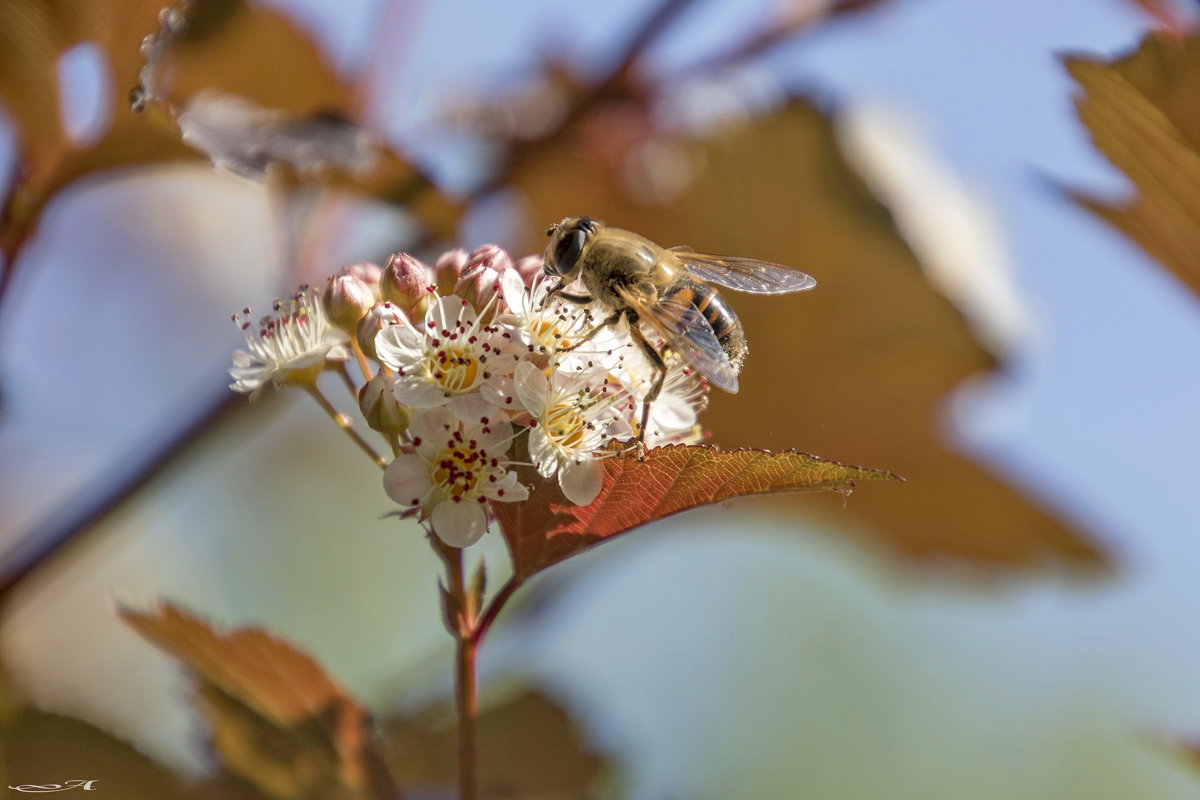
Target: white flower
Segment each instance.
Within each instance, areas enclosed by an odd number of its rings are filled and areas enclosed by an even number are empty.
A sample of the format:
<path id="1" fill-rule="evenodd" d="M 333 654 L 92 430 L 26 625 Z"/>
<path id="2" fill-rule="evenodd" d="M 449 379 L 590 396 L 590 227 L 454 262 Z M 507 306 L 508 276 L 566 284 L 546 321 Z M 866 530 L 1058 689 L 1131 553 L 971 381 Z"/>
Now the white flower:
<path id="1" fill-rule="evenodd" d="M 539 473 L 546 478 L 557 476 L 560 487 L 568 500 L 577 505 L 588 505 L 597 497 L 603 485 L 603 471 L 597 459 L 605 454 L 600 450 L 606 439 L 606 432 L 619 418 L 615 407 L 626 399 L 619 387 L 600 372 L 569 373 L 554 370 L 549 378 L 533 363 L 525 361 L 518 364 L 515 375 L 517 394 L 533 419 L 529 435 L 529 453 Z"/>
<path id="2" fill-rule="evenodd" d="M 699 415 L 708 405 L 707 385 L 679 355 L 668 352 L 665 356 L 667 369 L 659 395 L 650 405 L 646 431 L 643 440 L 648 448 L 671 443 L 695 443 L 702 438 L 698 425 Z M 642 367 L 641 360 L 625 360 L 613 373 L 613 378 L 626 389 L 631 400 L 621 405 L 623 424 L 608 431 L 613 439 L 626 439 L 635 435 L 641 423 L 643 404 L 641 400 L 651 389 L 657 373 L 647 362 Z"/>
<path id="3" fill-rule="evenodd" d="M 275 384 L 312 382 L 328 361 L 344 361 L 349 357 L 346 335 L 329 324 L 322 305 L 314 290 L 304 286 L 292 299 L 275 301 L 273 313 L 254 323 L 248 308 L 231 317 L 240 328 L 247 348 L 233 353 L 233 367 L 229 372 L 234 381 L 229 387 L 235 391 L 250 394 L 253 400 L 270 381 Z"/>
<path id="4" fill-rule="evenodd" d="M 527 351 L 554 354 L 582 338 L 595 324 L 590 309 L 559 299 L 548 299 L 552 281 L 542 274 L 534 275 L 528 287 L 516 269 L 510 269 L 500 275 L 502 295 L 509 312 L 501 318 L 525 334 Z M 585 367 L 593 347 L 588 347 L 589 354 L 569 352 L 559 353 L 560 367 L 570 370 Z"/>
<path id="5" fill-rule="evenodd" d="M 500 324 L 484 325 L 471 305 L 461 298 L 451 295 L 439 299 L 431 305 L 420 327 L 415 327 L 405 319 L 379 331 L 375 339 L 375 348 L 380 361 L 396 371 L 398 378 L 394 392 L 401 403 L 417 409 L 445 406 L 460 420 L 475 424 L 493 407 L 511 408 L 516 406 L 511 377 L 517 358 L 518 349 L 510 329 Z"/>
<path id="6" fill-rule="evenodd" d="M 385 491 L 396 502 L 430 520 L 434 531 L 444 542 L 455 547 L 465 547 L 479 540 L 488 528 L 486 501 L 507 502 L 526 500 L 528 489 L 518 482 L 516 472 L 510 471 L 506 453 L 513 434 L 511 425 L 502 419 L 489 418 L 486 424 L 463 424 L 445 407 L 414 412 L 408 429 L 416 452 L 399 456 L 386 468 L 383 479 Z"/>

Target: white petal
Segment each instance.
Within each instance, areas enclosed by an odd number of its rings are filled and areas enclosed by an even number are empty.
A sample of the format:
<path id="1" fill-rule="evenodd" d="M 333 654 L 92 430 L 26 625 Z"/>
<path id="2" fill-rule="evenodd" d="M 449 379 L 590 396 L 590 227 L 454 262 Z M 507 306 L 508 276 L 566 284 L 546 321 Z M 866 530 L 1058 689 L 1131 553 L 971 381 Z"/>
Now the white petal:
<path id="1" fill-rule="evenodd" d="M 417 455 L 401 455 L 392 461 L 385 470 L 383 480 L 385 491 L 392 500 L 407 508 L 415 507 L 424 503 L 433 489 L 427 463 Z"/>
<path id="2" fill-rule="evenodd" d="M 504 418 L 498 407 L 488 402 L 479 392 L 452 396 L 448 402 L 449 409 L 454 415 L 458 419 L 469 425 L 478 425 L 483 424 L 483 420 L 494 422 Z"/>
<path id="3" fill-rule="evenodd" d="M 504 270 L 500 276 L 500 286 L 503 299 L 511 312 L 523 320 L 528 314 L 530 307 L 530 301 L 523 281 L 519 273 L 515 270 Z"/>
<path id="4" fill-rule="evenodd" d="M 417 410 L 410 416 L 409 431 L 412 436 L 421 440 L 423 445 L 432 442 L 436 442 L 436 447 L 440 450 L 444 439 L 448 438 L 452 430 L 457 429 L 458 425 L 457 421 L 446 407 Z"/>
<path id="5" fill-rule="evenodd" d="M 489 381 L 480 387 L 480 394 L 490 403 L 498 408 L 509 409 L 519 408 L 516 395 L 515 383 L 511 377 L 498 377 Z"/>
<path id="6" fill-rule="evenodd" d="M 599 461 L 594 459 L 587 459 L 581 462 L 571 462 L 565 465 L 559 472 L 559 481 L 561 489 L 568 500 L 577 505 L 584 506 L 591 504 L 599 494 L 603 486 L 604 471 Z"/>
<path id="7" fill-rule="evenodd" d="M 651 404 L 651 416 L 656 426 L 668 430 L 679 430 L 689 428 L 696 423 L 697 415 L 695 409 L 682 397 L 671 395 L 662 395 Z"/>
<path id="8" fill-rule="evenodd" d="M 517 474 L 509 470 L 502 479 L 495 484 L 490 484 L 484 493 L 490 500 L 504 502 L 522 501 L 528 499 L 529 491 L 527 487 L 518 482 Z"/>
<path id="9" fill-rule="evenodd" d="M 516 366 L 514 379 L 517 395 L 526 409 L 536 417 L 541 417 L 545 413 L 550 391 L 550 385 L 542 371 L 534 363 L 523 361 Z"/>
<path id="10" fill-rule="evenodd" d="M 398 379 L 393 390 L 395 396 L 398 401 L 414 408 L 431 408 L 445 405 L 450 399 L 444 390 L 430 383 L 428 379 L 420 376 L 406 376 Z"/>
<path id="11" fill-rule="evenodd" d="M 235 368 L 249 368 L 259 363 L 259 360 L 247 352 L 240 350 L 235 350 L 232 355 L 232 360 Z"/>
<path id="12" fill-rule="evenodd" d="M 442 335 L 444 331 L 454 332 L 460 322 L 465 326 L 469 326 L 476 320 L 476 312 L 466 301 L 454 295 L 450 295 L 439 298 L 438 302 L 431 306 L 426 315 L 426 322 L 434 322 L 434 328 L 427 327 L 428 333 L 436 337 Z"/>
<path id="13" fill-rule="evenodd" d="M 403 318 L 401 322 L 383 327 L 376 335 L 374 343 L 379 360 L 395 370 L 407 369 L 424 358 L 424 350 L 425 338 Z"/>
<path id="14" fill-rule="evenodd" d="M 487 337 L 485 341 L 491 353 L 487 358 L 487 371 L 492 376 L 510 376 L 518 362 L 518 355 L 527 348 L 519 330 L 506 327 Z"/>
<path id="15" fill-rule="evenodd" d="M 461 548 L 469 546 L 479 540 L 487 530 L 487 518 L 483 504 L 473 499 L 465 499 L 458 502 L 446 500 L 438 504 L 432 512 L 431 520 L 435 533 L 448 545 Z"/>
<path id="16" fill-rule="evenodd" d="M 502 414 L 496 411 L 497 415 L 484 431 L 483 426 L 474 426 L 471 431 L 471 437 L 477 439 L 479 448 L 487 451 L 490 456 L 499 457 L 505 452 L 512 437 L 512 426 L 504 419 Z"/>
<path id="17" fill-rule="evenodd" d="M 558 463 L 557 454 L 544 431 L 540 427 L 531 429 L 528 442 L 529 454 L 540 475 L 547 478 L 552 477 L 558 469 Z"/>

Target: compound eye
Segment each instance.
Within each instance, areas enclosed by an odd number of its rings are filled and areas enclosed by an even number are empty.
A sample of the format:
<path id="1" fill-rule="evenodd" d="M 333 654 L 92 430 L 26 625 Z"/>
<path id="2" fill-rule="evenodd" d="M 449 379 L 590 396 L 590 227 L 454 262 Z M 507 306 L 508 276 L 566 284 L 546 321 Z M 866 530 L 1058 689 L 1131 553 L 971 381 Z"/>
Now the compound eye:
<path id="1" fill-rule="evenodd" d="M 581 255 L 586 239 L 586 232 L 576 229 L 562 236 L 556 246 L 554 253 L 554 263 L 561 275 L 571 271 Z"/>

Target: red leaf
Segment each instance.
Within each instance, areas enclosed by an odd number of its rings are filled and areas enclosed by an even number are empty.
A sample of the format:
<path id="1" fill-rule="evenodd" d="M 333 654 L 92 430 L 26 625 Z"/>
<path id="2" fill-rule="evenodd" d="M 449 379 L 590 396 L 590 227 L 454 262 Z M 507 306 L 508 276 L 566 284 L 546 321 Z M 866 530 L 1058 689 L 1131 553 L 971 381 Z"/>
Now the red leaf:
<path id="1" fill-rule="evenodd" d="M 747 449 L 723 453 L 712 446 L 669 446 L 650 450 L 644 462 L 627 455 L 603 460 L 606 473 L 603 490 L 594 502 L 585 508 L 566 503 L 555 483 L 534 480 L 530 499 L 522 503 L 496 503 L 493 507 L 512 556 L 517 579 L 524 579 L 595 544 L 649 522 L 694 507 L 746 495 L 786 492 L 851 489 L 858 480 L 901 479 L 890 472 L 846 465 L 796 451 L 775 452 Z"/>

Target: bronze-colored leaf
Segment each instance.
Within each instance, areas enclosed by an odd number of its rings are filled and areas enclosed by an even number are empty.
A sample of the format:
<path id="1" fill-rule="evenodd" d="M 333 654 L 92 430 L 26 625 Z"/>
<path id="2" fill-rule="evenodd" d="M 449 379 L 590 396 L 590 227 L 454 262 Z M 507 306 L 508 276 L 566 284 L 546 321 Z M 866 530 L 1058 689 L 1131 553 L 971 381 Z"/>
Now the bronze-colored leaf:
<path id="1" fill-rule="evenodd" d="M 183 662 L 197 679 L 199 707 L 211 726 L 214 747 L 227 769 L 253 783 L 274 798 L 351 798 L 391 796 L 390 781 L 370 743 L 370 723 L 367 712 L 324 673 L 310 657 L 260 628 L 243 628 L 227 634 L 216 633 L 207 623 L 171 605 L 162 605 L 148 615 L 121 608 L 119 615 L 143 636 Z"/>
<path id="2" fill-rule="evenodd" d="M 665 246 L 685 244 L 702 251 L 744 255 L 799 267 L 819 280 L 813 293 L 778 297 L 726 295 L 744 322 L 751 350 L 737 397 L 715 393 L 704 420 L 721 446 L 796 447 L 853 462 L 885 466 L 906 477 L 908 484 L 862 493 L 846 509 L 863 524 L 856 525 L 906 555 L 991 565 L 1027 565 L 1053 557 L 1090 565 L 1104 561 L 1096 547 L 1038 503 L 969 458 L 947 440 L 943 413 L 950 393 L 966 379 L 993 371 L 998 357 L 982 344 L 960 311 L 929 281 L 887 210 L 847 163 L 826 115 L 806 102 L 794 101 L 765 117 L 727 125 L 706 138 L 624 141 L 615 131 L 612 108 L 581 121 L 554 144 L 520 163 L 510 178 L 539 225 L 581 212 L 646 235 Z M 780 500 L 790 511 L 810 511 L 814 501 Z M 540 250 L 545 240 L 529 240 L 525 246 Z"/>
<path id="3" fill-rule="evenodd" d="M 265 5 L 244 0 L 194 0 L 173 16 L 165 17 L 148 52 L 147 88 L 158 98 L 180 108 L 200 92 L 209 91 L 238 97 L 264 107 L 297 115 L 335 112 L 352 118 L 358 114 L 358 98 L 353 86 L 336 72 L 331 63 L 312 38 L 296 26 L 286 15 Z"/>
<path id="4" fill-rule="evenodd" d="M 261 177 L 270 166 L 290 182 L 316 181 L 407 208 L 436 235 L 452 236 L 462 208 L 441 194 L 419 168 L 362 127 L 362 94 L 353 83 L 337 73 L 317 44 L 279 11 L 244 0 L 195 0 L 184 13 L 167 16 L 152 41 L 140 89 L 147 107 L 166 107 L 179 125 L 185 140 L 208 155 L 215 164 L 252 177 Z"/>
<path id="5" fill-rule="evenodd" d="M 1185 283 L 1194 292 L 1200 293 L 1200 267 L 1195 256 L 1200 250 L 1200 101 L 1200 34 L 1183 39 L 1162 32 L 1147 35 L 1136 52 L 1112 63 L 1080 57 L 1066 59 L 1066 67 L 1085 92 L 1077 101 L 1078 112 L 1098 148 L 1133 181 L 1137 194 L 1129 200 L 1116 202 L 1081 193 L 1075 195 L 1077 201 L 1126 234 Z"/>
<path id="6" fill-rule="evenodd" d="M 482 711 L 479 721 L 479 768 L 484 797 L 501 799 L 534 798 L 575 798 L 592 796 L 588 790 L 609 768 L 607 760 L 588 746 L 564 709 L 542 693 L 530 689 Z M 384 727 L 391 744 L 388 762 L 402 789 L 417 796 L 439 795 L 453 788 L 456 774 L 456 731 L 451 710 L 440 704 L 414 714 L 387 720 Z"/>
<path id="7" fill-rule="evenodd" d="M 16 124 L 19 165 L 16 179 L 0 203 L 0 255 L 4 260 L 4 286 L 20 249 L 33 233 L 42 211 L 58 192 L 81 178 L 115 168 L 198 158 L 199 152 L 183 143 L 175 121 L 193 99 L 203 94 L 233 98 L 278 115 L 271 128 L 248 144 L 253 151 L 280 129 L 299 142 L 295 150 L 328 142 L 331 120 L 340 120 L 348 135 L 336 139 L 338 143 L 363 141 L 361 157 L 346 164 L 333 159 L 320 170 L 286 164 L 282 172 L 294 179 L 335 185 L 390 203 L 405 205 L 436 234 L 449 236 L 461 213 L 460 207 L 440 194 L 416 165 L 359 130 L 360 93 L 333 70 L 313 40 L 277 10 L 239 0 L 202 0 L 174 5 L 158 0 L 128 0 L 119 4 L 97 0 L 13 0 L 0 5 L 0 101 Z M 95 140 L 73 141 L 64 130 L 59 111 L 58 64 L 64 53 L 83 42 L 95 45 L 106 72 L 108 92 L 102 103 L 107 126 Z M 152 95 L 139 115 L 131 110 L 131 93 L 145 81 Z"/>
<path id="8" fill-rule="evenodd" d="M 142 62 L 139 47 L 142 38 L 156 29 L 161 0 L 131 0 L 117 4 L 100 0 L 14 0 L 0 4 L 0 100 L 16 126 L 19 172 L 0 208 L 0 254 L 6 258 L 5 270 L 10 270 L 17 251 L 32 233 L 40 213 L 55 193 L 79 177 L 114 167 L 196 157 L 179 140 L 178 134 L 161 118 L 139 119 L 130 111 L 129 98 Z M 68 137 L 59 115 L 58 65 L 61 58 L 71 47 L 85 43 L 95 45 L 107 71 L 108 94 L 101 101 L 109 126 L 95 142 L 75 143 Z"/>
<path id="9" fill-rule="evenodd" d="M 698 506 L 746 495 L 825 490 L 849 490 L 859 480 L 898 479 L 889 472 L 845 465 L 795 451 L 771 452 L 757 450 L 719 451 L 712 447 L 675 445 L 650 450 L 643 462 L 632 456 L 604 459 L 605 483 L 597 499 L 583 508 L 564 501 L 556 484 L 534 480 L 530 500 L 520 503 L 498 503 L 493 506 L 512 556 L 516 578 L 523 579 L 596 544 L 644 524 Z"/>

